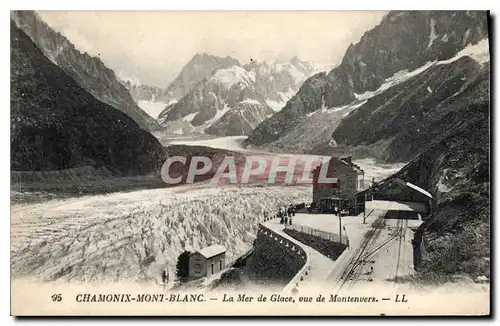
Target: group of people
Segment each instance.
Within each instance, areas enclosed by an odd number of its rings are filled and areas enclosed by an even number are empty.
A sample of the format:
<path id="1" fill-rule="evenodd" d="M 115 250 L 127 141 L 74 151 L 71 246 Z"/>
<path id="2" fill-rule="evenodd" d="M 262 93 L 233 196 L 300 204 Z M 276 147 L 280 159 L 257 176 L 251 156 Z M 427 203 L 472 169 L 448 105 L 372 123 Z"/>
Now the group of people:
<path id="1" fill-rule="evenodd" d="M 290 206 L 284 206 L 280 207 L 278 214 L 278 216 L 280 219 L 280 224 L 292 225 L 292 217 L 294 217 L 297 209 L 297 207 L 293 205 L 288 205 Z"/>

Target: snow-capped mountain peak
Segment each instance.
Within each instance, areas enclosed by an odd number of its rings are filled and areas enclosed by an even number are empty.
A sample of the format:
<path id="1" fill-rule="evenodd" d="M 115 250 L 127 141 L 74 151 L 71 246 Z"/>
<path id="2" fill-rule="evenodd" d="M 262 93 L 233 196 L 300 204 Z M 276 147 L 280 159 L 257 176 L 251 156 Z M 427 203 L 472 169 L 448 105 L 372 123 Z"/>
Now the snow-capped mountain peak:
<path id="1" fill-rule="evenodd" d="M 165 108 L 159 115 L 158 121 L 168 129 L 179 130 L 190 132 L 205 132 L 220 135 L 245 135 L 249 133 L 260 123 L 281 109 L 295 93 L 306 79 L 315 71 L 313 64 L 294 58 L 287 62 L 269 62 L 253 60 L 243 66 L 227 57 L 216 59 L 225 62 L 220 68 L 213 69 L 212 73 L 195 84 L 191 83 L 190 90 L 187 94 L 180 98 L 178 102 Z M 197 71 L 202 71 L 201 76 L 207 71 L 201 62 L 206 61 L 210 63 L 212 59 L 216 57 L 205 54 L 196 54 L 189 63 L 190 68 L 184 68 L 180 75 L 186 75 L 188 70 Z M 186 120 L 187 115 L 190 119 Z"/>
<path id="2" fill-rule="evenodd" d="M 248 71 L 243 68 L 239 66 L 233 65 L 232 67 L 225 69 L 219 69 L 210 77 L 209 82 L 217 82 L 223 84 L 227 87 L 230 88 L 236 84 L 247 87 L 253 85 L 255 81 L 256 74 L 254 72 Z"/>

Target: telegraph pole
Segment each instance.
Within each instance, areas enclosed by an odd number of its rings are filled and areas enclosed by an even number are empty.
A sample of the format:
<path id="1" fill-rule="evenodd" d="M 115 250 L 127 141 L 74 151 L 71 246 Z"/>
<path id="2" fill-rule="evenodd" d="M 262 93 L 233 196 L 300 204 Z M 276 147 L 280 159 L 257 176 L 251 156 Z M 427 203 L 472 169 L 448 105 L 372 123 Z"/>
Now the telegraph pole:
<path id="1" fill-rule="evenodd" d="M 364 212 L 363 220 L 363 224 L 366 224 L 366 209 L 367 193 L 369 191 L 365 191 L 365 198 L 364 207 L 363 214 Z"/>
<path id="2" fill-rule="evenodd" d="M 340 208 L 338 212 L 339 220 L 339 229 L 340 239 L 340 243 L 342 243 L 342 228 L 341 217 L 341 213 Z"/>

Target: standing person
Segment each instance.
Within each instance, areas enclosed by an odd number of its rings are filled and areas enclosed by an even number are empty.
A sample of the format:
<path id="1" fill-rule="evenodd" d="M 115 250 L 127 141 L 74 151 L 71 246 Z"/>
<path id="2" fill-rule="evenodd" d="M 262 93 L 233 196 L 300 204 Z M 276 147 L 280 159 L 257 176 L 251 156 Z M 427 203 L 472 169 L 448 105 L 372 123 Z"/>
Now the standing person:
<path id="1" fill-rule="evenodd" d="M 165 288 L 168 282 L 168 274 L 165 269 L 164 271 L 163 269 L 162 277 L 162 281 Z"/>

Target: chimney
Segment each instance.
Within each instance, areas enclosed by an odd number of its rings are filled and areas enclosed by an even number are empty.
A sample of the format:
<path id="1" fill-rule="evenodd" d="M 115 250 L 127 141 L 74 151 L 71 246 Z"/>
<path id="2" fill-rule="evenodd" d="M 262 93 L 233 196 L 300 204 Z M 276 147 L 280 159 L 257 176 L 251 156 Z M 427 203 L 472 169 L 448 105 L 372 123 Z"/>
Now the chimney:
<path id="1" fill-rule="evenodd" d="M 346 161 L 347 163 L 352 164 L 352 156 L 347 156 Z"/>

